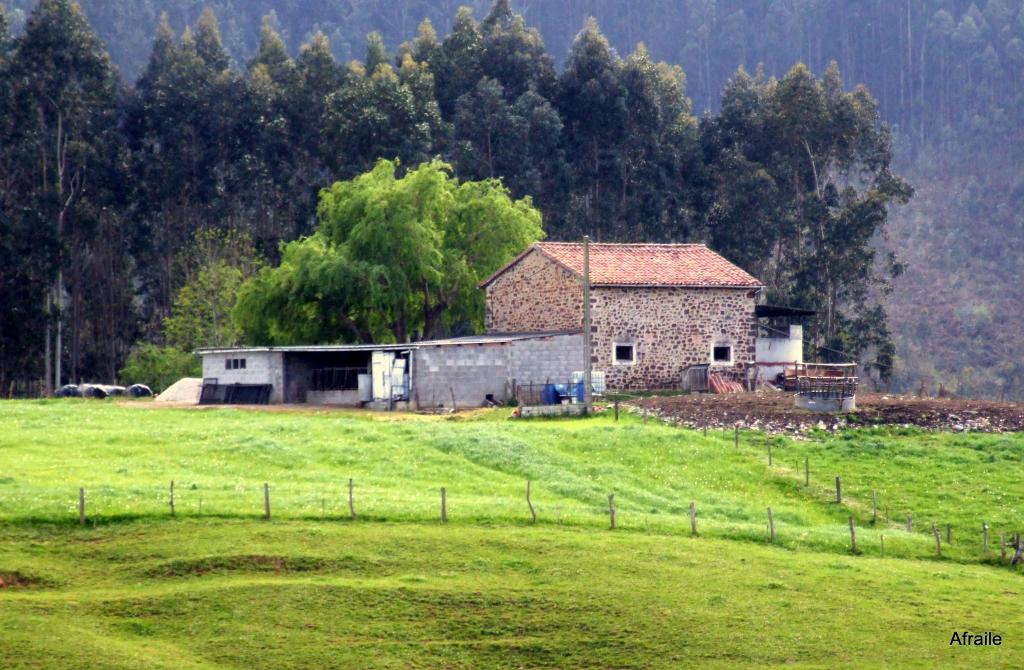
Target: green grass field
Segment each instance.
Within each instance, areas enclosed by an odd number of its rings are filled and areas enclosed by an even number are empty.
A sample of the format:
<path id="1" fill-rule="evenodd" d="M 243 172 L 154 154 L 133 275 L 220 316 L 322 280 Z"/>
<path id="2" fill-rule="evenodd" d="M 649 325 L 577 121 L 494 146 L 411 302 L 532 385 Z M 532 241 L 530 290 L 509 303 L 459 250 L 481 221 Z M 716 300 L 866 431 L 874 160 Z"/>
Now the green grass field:
<path id="1" fill-rule="evenodd" d="M 0 578 L 16 586 L 0 590 L 0 668 L 127 667 L 261 668 L 362 667 L 380 668 L 789 666 L 822 667 L 1009 667 L 1024 657 L 1023 574 L 999 563 L 999 533 L 1024 528 L 1021 479 L 1024 436 L 948 434 L 876 430 L 816 435 L 808 441 L 743 433 L 738 450 L 730 433 L 688 431 L 634 418 L 512 421 L 500 410 L 453 418 L 331 412 L 269 412 L 228 409 L 182 410 L 81 401 L 0 402 Z M 1006 641 L 997 648 L 950 648 L 949 636 L 962 629 L 997 631 Z M 953 542 L 936 558 L 932 524 L 952 525 Z M 88 525 L 78 526 L 78 487 L 86 488 Z M 274 520 L 263 521 L 263 482 L 270 484 Z M 358 521 L 348 519 L 347 479 L 353 478 Z M 856 519 L 860 555 L 851 555 L 848 516 Z M 700 537 L 690 537 L 689 501 L 697 503 Z M 449 524 L 438 523 L 441 486 L 447 489 Z M 539 522 L 532 526 L 524 495 L 528 478 Z M 767 544 L 768 506 L 776 519 L 777 546 Z M 617 528 L 610 531 L 606 497 L 615 493 Z M 170 519 L 167 485 L 175 479 L 177 516 Z M 834 476 L 843 476 L 844 504 L 835 503 Z M 981 523 L 991 525 L 989 552 L 981 547 Z M 811 461 L 812 485 L 803 486 L 803 458 Z M 878 495 L 881 519 L 872 521 L 871 491 Z M 915 517 L 915 533 L 903 530 L 907 511 Z"/>

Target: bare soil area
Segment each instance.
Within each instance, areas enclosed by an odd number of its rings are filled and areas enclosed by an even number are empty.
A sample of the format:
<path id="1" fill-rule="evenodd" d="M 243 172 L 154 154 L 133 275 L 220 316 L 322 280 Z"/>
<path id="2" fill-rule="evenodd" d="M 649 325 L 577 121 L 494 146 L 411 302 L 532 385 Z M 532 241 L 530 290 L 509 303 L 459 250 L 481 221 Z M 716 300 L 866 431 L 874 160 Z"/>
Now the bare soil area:
<path id="1" fill-rule="evenodd" d="M 672 423 L 695 428 L 733 426 L 738 423 L 743 427 L 773 432 L 802 432 L 815 427 L 833 430 L 844 427 L 884 425 L 908 426 L 959 431 L 1003 432 L 1024 430 L 1024 404 L 954 398 L 928 398 L 870 393 L 857 394 L 857 410 L 846 414 L 832 414 L 807 411 L 795 408 L 792 394 L 779 392 L 758 392 L 720 395 L 700 394 L 647 398 L 630 403 Z"/>

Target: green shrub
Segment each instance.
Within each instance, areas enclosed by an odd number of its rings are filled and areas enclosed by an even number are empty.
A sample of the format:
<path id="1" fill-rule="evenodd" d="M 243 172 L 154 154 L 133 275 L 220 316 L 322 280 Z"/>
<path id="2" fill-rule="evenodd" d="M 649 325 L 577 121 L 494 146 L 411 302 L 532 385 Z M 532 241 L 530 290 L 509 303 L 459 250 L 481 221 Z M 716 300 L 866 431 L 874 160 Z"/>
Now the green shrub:
<path id="1" fill-rule="evenodd" d="M 152 344 L 143 344 L 137 346 L 130 354 L 124 368 L 119 372 L 122 383 L 129 384 L 139 383 L 148 385 L 155 393 L 159 393 L 175 382 L 183 377 L 200 377 L 202 373 L 201 361 L 198 356 L 174 347 L 164 347 Z"/>

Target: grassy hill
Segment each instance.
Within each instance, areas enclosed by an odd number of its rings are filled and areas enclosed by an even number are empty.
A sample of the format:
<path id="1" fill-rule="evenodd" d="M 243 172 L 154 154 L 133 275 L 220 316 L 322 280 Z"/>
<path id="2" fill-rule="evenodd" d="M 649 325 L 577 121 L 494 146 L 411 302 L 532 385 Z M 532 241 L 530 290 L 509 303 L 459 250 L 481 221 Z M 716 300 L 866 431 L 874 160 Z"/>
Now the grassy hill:
<path id="1" fill-rule="evenodd" d="M 162 410 L 105 403 L 40 401 L 2 404 L 0 416 L 0 578 L 14 587 L 0 589 L 0 654 L 4 667 L 425 667 L 675 667 L 694 665 L 892 666 L 895 653 L 906 666 L 1002 666 L 1019 657 L 1024 631 L 1019 611 L 1024 577 L 999 564 L 998 532 L 1022 527 L 1019 476 L 1024 440 L 1020 435 L 960 435 L 906 431 L 857 431 L 803 441 L 743 433 L 737 450 L 731 433 L 686 431 L 631 417 L 509 422 L 502 411 L 455 418 L 367 415 L 345 412 L 256 412 L 232 409 Z M 953 631 L 994 629 L 1008 641 L 997 649 L 961 649 L 947 645 Z M 953 541 L 937 560 L 930 524 L 952 525 Z M 78 527 L 77 491 L 86 487 L 88 526 Z M 262 483 L 270 483 L 274 520 L 263 521 Z M 860 556 L 850 555 L 848 517 L 856 518 Z M 358 521 L 348 519 L 347 480 L 353 477 Z M 439 487 L 447 488 L 449 524 L 439 524 Z M 766 509 L 775 511 L 777 547 L 767 543 Z M 690 537 L 689 501 L 697 502 L 700 537 Z M 539 520 L 532 526 L 524 495 L 528 478 Z M 608 530 L 607 494 L 615 493 L 617 528 Z M 166 487 L 176 482 L 177 516 L 170 519 Z M 991 525 L 991 551 L 981 548 L 981 522 Z M 834 476 L 843 476 L 844 503 L 835 503 Z M 803 486 L 803 459 L 811 462 L 812 486 Z M 881 518 L 872 522 L 871 491 L 878 495 Z M 902 529 L 907 511 L 914 513 L 915 533 Z"/>

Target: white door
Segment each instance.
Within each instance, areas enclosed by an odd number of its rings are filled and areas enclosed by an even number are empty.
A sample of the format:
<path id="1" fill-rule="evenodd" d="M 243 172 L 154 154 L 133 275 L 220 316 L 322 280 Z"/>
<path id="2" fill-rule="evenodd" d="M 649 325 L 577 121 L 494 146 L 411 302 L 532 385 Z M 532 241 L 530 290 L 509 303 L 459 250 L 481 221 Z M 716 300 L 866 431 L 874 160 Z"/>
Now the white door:
<path id="1" fill-rule="evenodd" d="M 392 368 L 394 357 L 394 353 L 385 351 L 373 351 L 371 357 L 371 371 L 373 382 L 373 400 L 391 400 L 392 373 Z"/>

